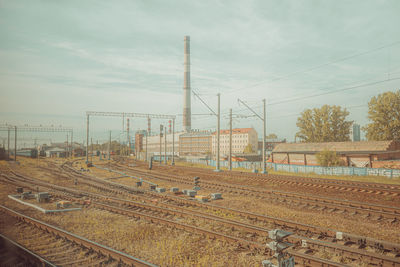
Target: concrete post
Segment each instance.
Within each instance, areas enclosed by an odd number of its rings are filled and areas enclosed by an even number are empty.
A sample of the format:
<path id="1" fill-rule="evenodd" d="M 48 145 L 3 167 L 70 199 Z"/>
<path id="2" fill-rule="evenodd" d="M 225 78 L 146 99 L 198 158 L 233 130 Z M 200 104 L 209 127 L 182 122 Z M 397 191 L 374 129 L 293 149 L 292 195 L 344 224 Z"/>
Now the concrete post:
<path id="1" fill-rule="evenodd" d="M 216 170 L 214 170 L 218 172 L 222 171 L 220 169 L 220 93 L 217 94 L 218 98 L 218 106 L 217 123 L 217 145 L 216 166 Z"/>
<path id="2" fill-rule="evenodd" d="M 164 139 L 165 143 L 164 141 L 164 164 L 167 165 L 167 131 L 166 129 L 168 128 L 165 128 L 165 132 Z"/>
<path id="3" fill-rule="evenodd" d="M 65 148 L 66 152 L 66 158 L 70 157 L 69 156 L 69 136 L 67 133 L 66 144 Z"/>
<path id="4" fill-rule="evenodd" d="M 87 125 L 86 138 L 86 163 L 89 163 L 88 151 L 89 141 L 89 115 L 87 115 L 87 123 L 86 127 Z"/>
<path id="5" fill-rule="evenodd" d="M 229 170 L 232 171 L 232 109 L 230 109 L 230 128 L 229 145 Z"/>
<path id="6" fill-rule="evenodd" d="M 93 141 L 91 137 L 91 161 L 93 161 L 93 157 L 94 153 L 93 148 Z"/>
<path id="7" fill-rule="evenodd" d="M 266 167 L 266 101 L 267 100 L 263 99 L 263 167 L 262 172 L 263 174 L 267 174 Z"/>
<path id="8" fill-rule="evenodd" d="M 16 163 L 17 157 L 17 126 L 15 126 L 15 141 L 14 156 L 14 160 Z"/>
<path id="9" fill-rule="evenodd" d="M 108 152 L 108 160 L 110 160 L 111 156 L 110 158 L 111 152 L 111 131 L 109 131 L 109 137 Z"/>
<path id="10" fill-rule="evenodd" d="M 172 135 L 173 133 L 172 140 L 172 161 L 171 165 L 174 166 L 175 164 L 174 158 L 175 146 L 175 117 L 173 120 L 173 126 Z"/>
<path id="11" fill-rule="evenodd" d="M 10 158 L 10 127 L 8 127 L 8 142 L 7 147 L 8 145 L 7 152 L 7 160 L 11 159 Z"/>
<path id="12" fill-rule="evenodd" d="M 160 145 L 159 152 L 159 163 L 161 166 L 162 160 L 161 161 L 162 150 L 162 135 L 163 125 L 160 125 L 160 143 L 159 147 Z"/>
<path id="13" fill-rule="evenodd" d="M 145 148 L 146 150 L 145 161 L 148 161 L 148 145 L 147 147 L 148 142 L 147 139 L 148 141 L 148 136 L 149 132 L 147 131 L 146 130 L 146 134 L 145 138 L 146 144 Z"/>
<path id="14" fill-rule="evenodd" d="M 75 157 L 74 156 L 74 152 L 73 141 L 73 129 L 71 132 L 71 158 Z"/>

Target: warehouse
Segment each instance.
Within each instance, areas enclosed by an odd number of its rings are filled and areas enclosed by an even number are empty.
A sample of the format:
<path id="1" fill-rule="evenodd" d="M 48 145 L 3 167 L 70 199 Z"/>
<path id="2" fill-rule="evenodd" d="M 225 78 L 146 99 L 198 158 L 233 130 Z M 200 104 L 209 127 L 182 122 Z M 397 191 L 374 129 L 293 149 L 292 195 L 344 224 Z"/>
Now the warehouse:
<path id="1" fill-rule="evenodd" d="M 278 144 L 272 152 L 269 161 L 273 163 L 291 164 L 298 165 L 318 165 L 316 158 L 316 154 L 324 150 L 335 151 L 341 158 L 347 166 L 360 167 L 373 167 L 381 162 L 400 160 L 400 141 L 359 141 L 357 142 L 337 142 L 315 143 L 284 143 Z"/>

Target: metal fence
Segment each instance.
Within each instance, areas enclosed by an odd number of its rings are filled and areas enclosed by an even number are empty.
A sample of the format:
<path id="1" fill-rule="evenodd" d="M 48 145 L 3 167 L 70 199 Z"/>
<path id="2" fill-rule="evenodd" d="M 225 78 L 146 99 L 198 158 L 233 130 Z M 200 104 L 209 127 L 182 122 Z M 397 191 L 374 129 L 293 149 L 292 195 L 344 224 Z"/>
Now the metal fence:
<path id="1" fill-rule="evenodd" d="M 280 171 L 298 173 L 311 173 L 325 175 L 332 175 L 341 176 L 345 175 L 350 176 L 382 176 L 392 178 L 400 177 L 400 169 L 369 168 L 349 167 L 331 167 L 313 166 L 295 165 L 285 164 L 271 163 L 267 163 L 267 168 L 272 169 L 276 171 Z M 232 162 L 232 168 L 258 169 L 262 169 L 262 162 Z M 215 167 L 217 163 L 213 160 L 187 160 L 187 162 L 206 165 Z M 221 167 L 228 167 L 228 161 L 221 161 L 220 164 Z"/>

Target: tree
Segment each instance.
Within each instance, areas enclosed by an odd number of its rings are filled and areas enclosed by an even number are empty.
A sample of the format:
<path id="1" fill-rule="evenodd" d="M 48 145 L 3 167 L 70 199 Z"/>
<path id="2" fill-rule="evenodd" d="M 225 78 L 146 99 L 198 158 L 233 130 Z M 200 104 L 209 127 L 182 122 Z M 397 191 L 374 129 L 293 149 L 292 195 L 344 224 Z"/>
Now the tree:
<path id="1" fill-rule="evenodd" d="M 386 92 L 377 96 L 372 97 L 368 105 L 369 106 L 368 117 L 372 122 L 368 124 L 362 129 L 366 131 L 366 136 L 368 140 L 400 140 L 400 89 L 396 92 Z"/>
<path id="2" fill-rule="evenodd" d="M 254 153 L 253 149 L 251 145 L 252 144 L 249 144 L 244 148 L 243 153 L 245 154 L 249 154 Z"/>
<path id="3" fill-rule="evenodd" d="M 324 150 L 316 154 L 317 163 L 321 166 L 344 166 L 345 164 L 345 162 L 337 155 L 335 151 Z"/>
<path id="4" fill-rule="evenodd" d="M 267 136 L 266 135 L 266 139 L 277 139 L 278 137 L 276 134 L 272 133 L 270 134 Z"/>
<path id="5" fill-rule="evenodd" d="M 300 138 L 304 142 L 329 142 L 350 141 L 350 127 L 353 122 L 351 121 L 346 121 L 346 117 L 350 114 L 347 110 L 335 105 L 333 106 L 325 105 L 320 108 L 308 109 L 302 112 L 296 123 L 300 131 L 296 133 L 296 137 Z"/>

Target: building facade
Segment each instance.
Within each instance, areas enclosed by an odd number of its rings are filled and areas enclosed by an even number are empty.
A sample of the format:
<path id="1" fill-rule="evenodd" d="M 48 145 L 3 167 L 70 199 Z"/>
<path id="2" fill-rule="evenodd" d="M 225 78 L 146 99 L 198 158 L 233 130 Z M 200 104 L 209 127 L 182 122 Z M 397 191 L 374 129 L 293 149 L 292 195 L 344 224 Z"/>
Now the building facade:
<path id="1" fill-rule="evenodd" d="M 247 146 L 250 145 L 252 153 L 256 153 L 258 148 L 258 136 L 256 131 L 252 128 L 236 128 L 232 130 L 232 154 L 240 154 L 244 153 Z M 225 157 L 229 156 L 229 152 L 230 140 L 229 141 L 230 134 L 230 130 L 220 130 L 220 156 Z M 212 154 L 214 158 L 217 153 L 217 135 L 215 131 L 212 135 Z"/>
<path id="2" fill-rule="evenodd" d="M 145 152 L 147 147 L 147 150 L 148 156 L 156 155 L 160 155 L 160 151 L 161 149 L 161 154 L 164 155 L 165 147 L 165 138 L 164 134 L 160 139 L 160 135 L 153 135 L 151 136 L 144 136 L 143 139 L 143 151 Z M 179 139 L 182 132 L 178 132 L 174 134 L 174 141 L 173 138 L 173 134 L 171 133 L 167 133 L 166 136 L 166 149 L 167 155 L 172 155 L 173 147 L 173 142 L 174 144 L 174 151 L 175 155 L 179 155 Z M 161 147 L 160 149 L 160 145 L 161 143 Z"/>
<path id="3" fill-rule="evenodd" d="M 212 147 L 212 137 L 211 132 L 207 131 L 192 131 L 192 132 L 181 134 L 179 140 L 179 157 L 191 156 L 204 157 L 211 156 Z"/>

